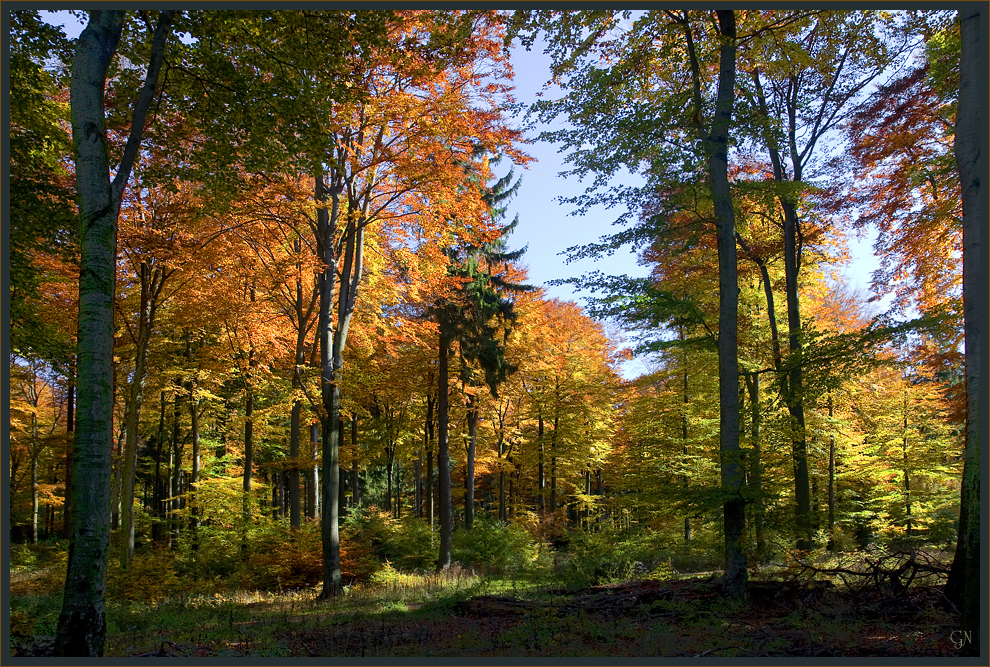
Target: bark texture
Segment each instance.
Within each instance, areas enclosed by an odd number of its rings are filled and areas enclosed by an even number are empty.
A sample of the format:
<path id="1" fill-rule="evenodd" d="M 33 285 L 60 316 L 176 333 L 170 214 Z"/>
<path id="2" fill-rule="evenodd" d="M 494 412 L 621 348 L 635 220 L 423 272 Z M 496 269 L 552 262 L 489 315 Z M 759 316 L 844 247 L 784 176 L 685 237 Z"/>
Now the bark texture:
<path id="1" fill-rule="evenodd" d="M 958 546 L 952 572 L 956 590 L 961 589 L 962 630 L 971 633 L 972 641 L 961 648 L 963 653 L 975 656 L 980 654 L 981 632 L 986 626 L 980 622 L 980 608 L 983 597 L 981 558 L 981 454 L 980 450 L 981 416 L 980 412 L 985 380 L 980 371 L 982 336 L 981 310 L 984 288 L 980 277 L 982 215 L 980 198 L 981 152 L 986 137 L 981 136 L 982 105 L 986 95 L 985 55 L 981 42 L 982 18 L 979 9 L 962 10 L 959 15 L 961 38 L 960 85 L 954 151 L 960 177 L 963 209 L 963 292 L 966 354 L 965 363 L 967 402 L 966 437 Z"/>
<path id="2" fill-rule="evenodd" d="M 107 74 L 122 33 L 125 12 L 118 10 L 94 10 L 76 45 L 70 94 L 80 225 L 80 281 L 78 351 L 78 394 L 72 478 L 72 526 L 65 588 L 55 644 L 56 656 L 102 656 L 106 631 L 104 599 L 109 527 L 109 489 L 113 402 L 113 306 L 118 212 L 123 191 L 141 140 L 147 110 L 155 89 L 173 14 L 171 10 L 161 12 L 152 47 L 146 82 L 134 107 L 131 132 L 114 180 L 110 181 L 104 122 L 104 91 Z"/>
<path id="3" fill-rule="evenodd" d="M 451 563 L 452 543 L 452 503 L 449 458 L 448 425 L 449 416 L 448 395 L 449 374 L 448 367 L 448 359 L 452 336 L 441 326 L 439 341 L 438 418 L 438 453 L 437 457 L 439 482 L 440 548 L 437 567 L 440 571 L 448 569 Z"/>
<path id="4" fill-rule="evenodd" d="M 710 185 L 718 229 L 719 285 L 720 303 L 718 347 L 720 399 L 720 444 L 724 518 L 725 566 L 724 589 L 733 599 L 746 596 L 747 572 L 746 555 L 741 542 L 744 526 L 744 501 L 743 496 L 744 472 L 740 456 L 739 437 L 739 383 L 737 329 L 738 293 L 735 223 L 728 177 L 728 146 L 735 80 L 736 35 L 734 11 L 716 11 L 721 39 L 719 76 L 715 113 L 707 145 Z"/>

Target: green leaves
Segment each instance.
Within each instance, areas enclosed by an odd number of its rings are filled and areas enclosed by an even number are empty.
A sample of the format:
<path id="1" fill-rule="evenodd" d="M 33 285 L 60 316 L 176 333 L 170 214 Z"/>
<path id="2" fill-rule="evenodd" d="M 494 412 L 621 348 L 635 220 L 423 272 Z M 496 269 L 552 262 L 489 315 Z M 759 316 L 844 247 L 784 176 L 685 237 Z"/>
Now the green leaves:
<path id="1" fill-rule="evenodd" d="M 11 12 L 10 58 L 8 68 L 10 85 L 9 102 L 10 235 L 11 323 L 12 349 L 21 353 L 32 352 L 52 361 L 63 361 L 69 354 L 72 339 L 46 322 L 39 312 L 37 291 L 46 278 L 36 261 L 41 254 L 72 257 L 78 241 L 70 171 L 71 141 L 65 126 L 68 119 L 67 95 L 62 94 L 62 72 L 47 66 L 52 59 L 67 62 L 69 44 L 60 30 L 41 21 L 37 11 L 18 10 Z"/>

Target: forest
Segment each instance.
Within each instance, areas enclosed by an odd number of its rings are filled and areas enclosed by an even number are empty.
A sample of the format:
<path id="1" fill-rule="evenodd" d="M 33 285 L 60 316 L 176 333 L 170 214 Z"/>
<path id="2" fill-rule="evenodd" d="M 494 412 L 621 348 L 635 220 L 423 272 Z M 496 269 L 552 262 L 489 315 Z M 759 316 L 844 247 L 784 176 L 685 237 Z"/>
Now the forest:
<path id="1" fill-rule="evenodd" d="M 71 12 L 84 28 L 73 38 L 39 9 L 3 9 L 7 94 L 6 323 L 4 555 L 8 568 L 6 656 L 751 657 L 979 657 L 984 641 L 980 434 L 982 317 L 980 151 L 985 144 L 986 61 L 979 5 L 960 9 L 334 10 L 99 10 Z M 538 143 L 559 152 L 578 196 L 539 188 L 600 238 L 563 250 L 571 263 L 631 249 L 643 274 L 588 271 L 543 285 L 531 280 L 520 229 L 542 223 L 515 200 Z M 550 58 L 550 72 L 537 99 L 516 99 L 512 58 L 532 49 Z M 866 291 L 845 281 L 852 239 L 870 234 L 879 264 Z M 551 295 L 554 285 L 581 290 L 583 303 Z"/>

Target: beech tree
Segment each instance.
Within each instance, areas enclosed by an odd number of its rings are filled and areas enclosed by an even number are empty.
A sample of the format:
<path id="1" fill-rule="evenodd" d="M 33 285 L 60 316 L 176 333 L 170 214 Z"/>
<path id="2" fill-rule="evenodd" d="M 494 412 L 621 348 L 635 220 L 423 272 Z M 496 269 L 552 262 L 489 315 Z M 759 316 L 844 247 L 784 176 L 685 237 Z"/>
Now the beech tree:
<path id="1" fill-rule="evenodd" d="M 982 122 L 983 114 L 981 100 L 985 100 L 985 77 L 981 76 L 985 62 L 981 44 L 981 14 L 977 9 L 959 12 L 961 48 L 959 91 L 954 150 L 961 183 L 963 210 L 963 291 L 966 356 L 965 360 L 967 416 L 959 536 L 953 575 L 964 582 L 962 596 L 963 628 L 972 633 L 972 641 L 964 650 L 970 655 L 979 655 L 982 642 L 980 619 L 981 597 L 974 582 L 979 582 L 982 571 L 980 564 L 981 498 L 980 465 L 981 409 L 980 398 L 985 395 L 985 379 L 980 372 L 982 324 L 980 310 L 982 290 L 980 276 L 981 230 L 984 223 L 980 204 L 981 145 L 985 143 Z"/>
<path id="2" fill-rule="evenodd" d="M 717 13 L 718 28 L 712 31 L 689 12 L 657 11 L 647 13 L 626 28 L 629 12 L 594 11 L 566 14 L 519 12 L 516 21 L 529 30 L 523 44 L 542 29 L 548 33 L 555 78 L 569 77 L 562 85 L 567 93 L 562 99 L 535 105 L 544 121 L 565 113 L 573 126 L 544 134 L 544 138 L 562 143 L 574 168 L 570 174 L 596 176 L 585 194 L 572 199 L 579 214 L 595 203 L 620 204 L 631 209 L 641 208 L 657 189 L 672 189 L 660 164 L 685 164 L 684 176 L 705 178 L 711 191 L 719 235 L 720 314 L 719 335 L 722 388 L 723 483 L 726 495 L 726 583 L 733 596 L 745 595 L 745 556 L 736 543 L 743 527 L 742 471 L 738 457 L 738 381 L 736 329 L 737 294 L 734 221 L 728 179 L 728 142 L 732 103 L 735 96 L 735 14 Z M 638 248 L 665 229 L 668 219 L 666 210 L 629 229 L 603 238 L 600 243 L 569 249 L 572 259 L 593 256 L 629 242 Z M 621 168 L 648 173 L 647 187 L 602 187 Z M 686 72 L 670 72 L 660 78 L 657 63 L 672 56 L 685 65 Z M 710 81 L 709 54 L 718 54 L 718 83 Z M 658 112 L 652 100 L 663 99 L 670 107 L 670 116 Z M 619 217 L 618 223 L 627 221 L 629 213 Z M 587 140 L 592 126 L 594 142 Z"/>
<path id="3" fill-rule="evenodd" d="M 145 81 L 134 106 L 130 135 L 111 182 L 105 134 L 104 84 L 124 26 L 125 12 L 118 10 L 94 10 L 77 44 L 72 76 L 71 103 L 76 180 L 79 204 L 81 265 L 78 352 L 78 406 L 73 463 L 73 531 L 62 611 L 59 617 L 56 645 L 57 655 L 102 656 L 106 627 L 104 604 L 109 499 L 106 481 L 110 473 L 109 443 L 112 437 L 113 371 L 112 363 L 113 310 L 117 220 L 123 192 L 139 150 L 145 118 L 154 95 L 174 12 L 168 9 L 161 12 L 154 32 Z"/>

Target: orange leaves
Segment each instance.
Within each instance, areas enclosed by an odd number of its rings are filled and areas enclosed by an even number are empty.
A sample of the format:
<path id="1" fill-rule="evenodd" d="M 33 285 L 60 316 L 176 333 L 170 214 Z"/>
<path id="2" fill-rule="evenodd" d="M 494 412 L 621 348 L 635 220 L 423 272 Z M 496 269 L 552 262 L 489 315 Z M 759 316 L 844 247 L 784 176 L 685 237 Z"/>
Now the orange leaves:
<path id="1" fill-rule="evenodd" d="M 945 120 L 949 106 L 934 88 L 926 66 L 921 66 L 880 89 L 870 98 L 870 104 L 854 117 L 848 129 L 858 180 L 854 195 L 863 212 L 857 225 L 873 224 L 881 231 L 875 246 L 882 267 L 874 279 L 874 289 L 882 294 L 892 292 L 896 295 L 896 303 L 903 308 L 913 303 L 925 310 L 949 303 L 959 296 L 961 287 L 961 205 L 958 178 L 952 166 L 952 127 Z"/>

